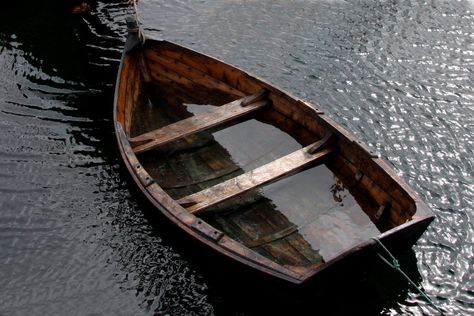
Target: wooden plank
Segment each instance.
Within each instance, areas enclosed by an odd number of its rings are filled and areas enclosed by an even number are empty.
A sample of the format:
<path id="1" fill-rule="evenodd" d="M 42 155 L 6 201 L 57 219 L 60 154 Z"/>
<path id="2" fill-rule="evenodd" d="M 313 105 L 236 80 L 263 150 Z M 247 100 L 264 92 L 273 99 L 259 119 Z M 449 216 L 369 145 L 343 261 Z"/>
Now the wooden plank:
<path id="1" fill-rule="evenodd" d="M 164 81 L 168 81 L 172 83 L 177 83 L 186 86 L 196 88 L 201 87 L 196 83 L 187 78 L 180 74 L 176 73 L 176 72 L 165 67 L 158 62 L 149 58 L 147 59 L 150 69 L 150 73 L 154 80 L 159 82 Z"/>
<path id="2" fill-rule="evenodd" d="M 246 106 L 255 103 L 255 102 L 263 100 L 267 98 L 269 92 L 267 89 L 263 88 L 258 92 L 252 95 L 244 97 L 241 101 L 240 105 L 244 107 Z"/>
<path id="3" fill-rule="evenodd" d="M 182 47 L 177 46 L 173 44 L 169 44 L 164 47 L 155 51 L 154 54 L 158 53 L 171 59 L 178 60 L 185 65 L 206 73 L 219 80 L 228 84 L 244 93 L 265 87 L 271 91 L 271 97 L 275 109 L 293 120 L 298 122 L 317 135 L 324 135 L 326 123 L 319 118 L 319 112 L 314 110 L 314 107 L 302 101 L 297 101 L 292 97 L 284 93 L 277 90 L 259 79 L 255 78 L 241 70 L 217 60 Z"/>
<path id="4" fill-rule="evenodd" d="M 328 132 L 321 140 L 316 142 L 311 146 L 308 148 L 307 152 L 311 154 L 312 154 L 318 151 L 324 147 L 322 146 L 325 146 L 333 136 L 333 134 L 332 132 Z"/>
<path id="5" fill-rule="evenodd" d="M 151 82 L 152 80 L 150 73 L 149 68 L 145 59 L 144 53 L 143 52 L 139 54 L 138 59 L 138 63 L 141 70 L 142 77 L 144 82 Z"/>
<path id="6" fill-rule="evenodd" d="M 129 59 L 131 58 L 130 55 L 125 55 L 122 61 L 119 86 L 117 96 L 116 104 L 117 108 L 117 121 L 124 125 L 125 125 L 125 116 L 126 98 L 128 82 L 128 78 L 130 69 L 130 64 Z M 125 131 L 126 130 L 127 126 L 124 126 Z"/>
<path id="7" fill-rule="evenodd" d="M 221 62 L 209 57 L 196 52 L 173 44 L 170 44 L 165 47 L 156 48 L 154 49 L 155 53 L 163 56 L 164 55 L 172 59 L 177 60 L 188 66 L 190 66 L 205 73 L 234 87 L 236 82 L 235 80 L 235 73 L 241 74 L 241 71 L 232 67 L 226 65 Z"/>
<path id="8" fill-rule="evenodd" d="M 158 64 L 162 69 L 164 68 L 168 74 L 170 73 L 174 73 L 179 76 L 182 76 L 191 81 L 198 84 L 206 87 L 212 89 L 220 90 L 228 93 L 234 95 L 241 97 L 245 96 L 245 93 L 242 92 L 226 83 L 219 80 L 211 76 L 207 73 L 200 70 L 192 67 L 181 62 L 177 60 L 174 60 L 163 55 L 158 55 L 154 52 L 150 51 L 146 51 L 147 60 L 152 61 L 152 65 L 150 67 L 155 68 Z M 160 73 L 159 69 L 157 72 Z"/>
<path id="9" fill-rule="evenodd" d="M 206 73 L 215 78 L 225 83 L 242 92 L 247 93 L 259 88 L 266 86 L 258 82 L 252 82 L 248 80 L 249 75 L 241 70 L 210 57 L 182 47 L 172 46 L 168 46 L 167 48 L 160 51 L 161 54 L 173 59 L 178 60 L 184 64 L 192 67 Z"/>
<path id="10" fill-rule="evenodd" d="M 258 187 L 272 182 L 301 170 L 310 165 L 320 161 L 333 151 L 330 149 L 324 149 L 313 154 L 309 154 L 308 151 L 314 144 L 308 146 L 253 170 L 212 187 L 183 198 L 177 201 L 181 205 L 193 213 L 201 212 L 210 207 Z"/>
<path id="11" fill-rule="evenodd" d="M 210 112 L 206 112 L 200 113 L 188 118 L 166 126 L 129 139 L 129 141 L 135 153 L 141 153 L 171 142 L 185 137 L 230 121 L 244 115 L 262 108 L 268 104 L 268 101 L 261 101 L 253 103 L 244 107 L 240 105 L 241 101 L 240 99 L 221 106 Z"/>
<path id="12" fill-rule="evenodd" d="M 283 239 L 294 233 L 298 231 L 298 227 L 294 225 L 291 225 L 279 231 L 277 231 L 269 235 L 264 236 L 254 240 L 252 240 L 246 243 L 246 247 L 253 248 L 258 247 L 275 241 Z"/>
<path id="13" fill-rule="evenodd" d="M 125 115 L 125 126 L 127 127 L 126 131 L 130 132 L 131 128 L 132 120 L 132 116 L 134 112 L 136 105 L 139 104 L 139 98 L 142 92 L 141 70 L 138 63 L 138 56 L 134 55 L 130 60 L 130 69 L 129 76 L 127 80 L 127 93 Z"/>

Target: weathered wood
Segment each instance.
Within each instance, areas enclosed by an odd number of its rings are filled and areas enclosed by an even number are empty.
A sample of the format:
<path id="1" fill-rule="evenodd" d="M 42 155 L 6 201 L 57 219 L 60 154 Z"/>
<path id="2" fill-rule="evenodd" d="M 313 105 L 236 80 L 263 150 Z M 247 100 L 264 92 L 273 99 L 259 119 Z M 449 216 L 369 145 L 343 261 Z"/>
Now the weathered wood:
<path id="1" fill-rule="evenodd" d="M 116 93 L 116 119 L 124 125 L 125 125 L 125 110 L 128 105 L 126 102 L 127 85 L 123 85 Z M 131 57 L 130 55 L 126 55 L 123 60 L 121 67 L 120 75 L 119 80 L 122 82 L 128 82 L 128 78 L 130 69 L 130 64 L 129 60 Z M 127 130 L 127 126 L 124 126 L 124 129 Z"/>
<path id="2" fill-rule="evenodd" d="M 242 99 L 240 105 L 244 107 L 253 103 L 266 99 L 269 93 L 270 92 L 266 89 L 261 89 L 261 90 L 254 94 L 246 97 Z"/>
<path id="3" fill-rule="evenodd" d="M 170 83 L 180 84 L 186 86 L 197 88 L 202 88 L 193 81 L 182 75 L 177 73 L 176 72 L 165 67 L 158 62 L 152 59 L 148 59 L 148 63 L 150 68 L 153 79 L 158 82 L 163 81 L 167 81 Z"/>
<path id="4" fill-rule="evenodd" d="M 324 134 L 322 125 L 317 121 L 319 112 L 313 110 L 309 104 L 299 100 L 295 100 L 291 97 L 253 77 L 238 69 L 226 65 L 193 51 L 167 43 L 160 49 L 153 50 L 154 55 L 160 55 L 178 61 L 184 65 L 208 74 L 231 87 L 241 92 L 246 93 L 264 88 L 269 90 L 274 94 L 279 94 L 279 97 L 273 96 L 271 99 L 274 105 L 275 109 L 293 120 L 298 122 L 310 130 L 320 136 Z"/>
<path id="5" fill-rule="evenodd" d="M 249 247 L 252 248 L 261 246 L 265 244 L 271 243 L 278 240 L 282 239 L 298 231 L 298 227 L 294 225 L 290 225 L 290 226 L 266 236 L 251 241 L 245 244 Z"/>
<path id="6" fill-rule="evenodd" d="M 309 266 L 313 264 L 320 264 L 323 260 L 318 251 L 312 248 L 305 239 L 298 231 L 298 227 L 276 208 L 272 201 L 263 198 L 252 204 L 245 203 L 234 212 L 215 213 L 205 218 L 213 225 L 223 231 L 227 232 L 229 236 L 239 241 L 256 252 L 267 257 L 274 261 L 286 265 Z M 286 256 L 274 251 L 274 247 L 266 245 L 273 243 L 284 251 L 293 248 L 292 253 L 293 255 L 290 263 Z M 295 249 L 299 254 L 294 252 Z"/>
<path id="7" fill-rule="evenodd" d="M 208 74 L 215 78 L 234 86 L 229 80 L 233 73 L 240 73 L 240 71 L 232 67 L 225 67 L 219 61 L 215 60 L 191 50 L 168 43 L 166 43 L 160 47 L 154 47 L 153 50 L 157 54 L 166 56 L 172 59 L 177 60 L 185 64 Z"/>
<path id="8" fill-rule="evenodd" d="M 182 138 L 195 133 L 220 125 L 254 111 L 262 108 L 268 104 L 268 101 L 259 101 L 244 107 L 240 105 L 241 99 L 218 107 L 214 111 L 201 113 L 186 119 L 164 127 L 129 139 L 129 141 L 133 148 L 135 153 L 141 153 Z"/>
<path id="9" fill-rule="evenodd" d="M 376 221 L 379 221 L 382 217 L 390 208 L 391 205 L 388 202 L 387 204 L 381 205 L 378 210 L 377 212 L 374 216 Z"/>
<path id="10" fill-rule="evenodd" d="M 192 67 L 181 62 L 177 60 L 174 60 L 163 55 L 159 55 L 152 51 L 147 51 L 146 55 L 149 60 L 154 62 L 149 66 L 152 68 L 158 64 L 162 69 L 165 68 L 167 73 L 175 73 L 176 75 L 184 77 L 189 80 L 200 85 L 202 85 L 211 89 L 221 90 L 240 97 L 245 96 L 245 94 L 239 90 L 209 75 L 208 73 Z M 156 73 L 159 75 L 159 71 Z"/>
<path id="11" fill-rule="evenodd" d="M 308 152 L 308 153 L 312 154 L 321 149 L 329 143 L 329 141 L 333 136 L 334 135 L 330 132 L 328 132 L 324 137 L 324 138 L 310 146 L 309 145 Z"/>
<path id="12" fill-rule="evenodd" d="M 290 201 L 280 204 L 279 199 L 289 187 L 279 186 L 277 199 L 272 194 L 261 194 L 256 188 L 291 174 L 318 162 L 330 153 L 329 142 L 316 140 L 333 133 L 337 153 L 325 161 L 326 165 L 291 179 L 295 185 L 305 185 L 300 180 L 315 171 L 330 172 L 328 176 L 343 184 L 358 206 L 383 233 L 380 238 L 397 248 L 413 244 L 433 218 L 428 209 L 386 163 L 377 158 L 343 128 L 314 107 L 243 71 L 220 61 L 169 42 L 149 40 L 124 56 L 117 85 L 114 115 L 116 132 L 121 154 L 132 177 L 147 198 L 172 221 L 192 236 L 230 258 L 282 279 L 295 283 L 307 281 L 323 267 L 328 266 L 362 249 L 370 249 L 372 242 L 367 239 L 353 248 L 350 232 L 339 225 L 344 218 L 332 217 L 323 230 L 317 225 L 304 232 L 295 231 L 314 217 L 300 214 L 313 214 L 313 208 L 304 212 Z M 214 124 L 208 122 L 195 122 L 194 127 L 185 126 L 192 115 L 185 104 L 223 104 L 261 89 L 269 90 L 267 100 L 273 105 L 253 114 L 253 118 L 272 125 L 287 133 L 305 148 L 246 173 L 234 162 L 225 148 L 215 150 L 219 145 L 210 133 L 198 133 L 201 127 Z M 156 141 L 144 135 L 178 126 L 184 122 L 175 132 L 179 135 L 188 130 L 191 134 L 164 143 L 159 154 L 155 152 L 137 158 L 128 141 L 127 136 L 136 149 Z M 347 251 L 340 253 L 321 250 L 322 257 L 316 247 L 332 247 L 332 241 L 336 244 L 347 244 Z M 209 128 L 222 129 L 223 124 L 233 125 L 244 116 L 221 124 L 220 119 L 212 114 L 198 114 L 209 120 L 216 119 L 218 125 Z M 313 191 L 302 190 L 297 202 L 313 202 Z M 253 107 L 260 96 L 242 99 L 239 107 Z M 324 186 L 326 181 L 313 176 L 316 185 Z M 331 186 L 330 193 L 336 200 L 339 191 Z M 212 219 L 223 224 L 219 230 L 214 229 Z M 202 156 L 200 150 L 201 146 L 213 147 Z M 199 218 L 191 214 L 202 211 L 210 213 Z M 319 225 L 335 213 L 329 212 Z M 319 202 L 314 209 L 314 214 L 318 214 Z M 149 86 L 160 87 L 156 89 L 144 89 Z M 221 107 L 210 113 L 225 109 Z M 120 129 L 123 124 L 126 134 Z"/>
<path id="13" fill-rule="evenodd" d="M 139 67 L 139 55 L 134 55 L 132 60 L 133 64 L 133 67 L 131 67 L 130 75 L 128 79 L 131 83 L 128 85 L 129 89 L 127 89 L 127 99 L 126 103 L 130 105 L 126 107 L 125 116 L 125 124 L 127 128 L 128 133 L 130 133 L 132 121 L 132 117 L 135 113 L 135 108 L 138 103 L 139 98 L 142 91 L 141 71 Z"/>
<path id="14" fill-rule="evenodd" d="M 148 82 L 147 83 L 152 81 L 152 78 L 150 74 L 149 68 L 145 59 L 143 52 L 139 54 L 138 58 L 138 62 L 143 80 L 144 82 Z"/>
<path id="15" fill-rule="evenodd" d="M 120 89 L 116 95 L 117 111 L 117 117 L 120 123 L 121 122 L 126 133 L 129 134 L 131 125 L 132 113 L 134 109 L 134 106 L 137 102 L 141 92 L 141 88 L 140 71 L 137 66 L 137 55 L 129 54 L 124 60 L 121 67 L 120 78 L 121 81 L 130 82 L 122 88 Z"/>
<path id="16" fill-rule="evenodd" d="M 390 221 L 395 225 L 399 225 L 407 221 L 410 217 L 409 208 L 404 207 L 401 203 L 407 203 L 406 201 L 393 199 L 390 194 L 383 190 L 379 185 L 379 183 L 374 182 L 372 178 L 362 173 L 360 168 L 352 163 L 341 155 L 336 156 L 328 162 L 328 166 L 333 170 L 338 172 L 339 177 L 343 182 L 345 186 L 349 189 L 364 211 L 368 216 L 376 222 L 376 215 L 380 205 L 390 205 L 389 216 Z"/>
<path id="17" fill-rule="evenodd" d="M 298 171 L 308 166 L 313 163 L 320 161 L 333 151 L 330 149 L 325 149 L 319 152 L 312 154 L 307 153 L 308 148 L 312 145 L 306 147 L 244 174 L 219 184 L 215 186 L 196 193 L 176 201 L 180 204 L 185 204 L 190 212 L 194 213 L 201 212 L 210 207 L 224 201 L 262 185 L 275 181 L 283 177 Z"/>

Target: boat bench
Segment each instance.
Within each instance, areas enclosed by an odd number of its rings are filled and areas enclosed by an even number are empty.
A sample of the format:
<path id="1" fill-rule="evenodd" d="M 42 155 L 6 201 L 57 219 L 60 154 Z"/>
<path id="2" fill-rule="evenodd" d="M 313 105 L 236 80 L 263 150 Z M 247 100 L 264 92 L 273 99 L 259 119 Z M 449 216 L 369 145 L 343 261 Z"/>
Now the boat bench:
<path id="1" fill-rule="evenodd" d="M 192 213 L 200 213 L 215 205 L 256 188 L 273 182 L 302 170 L 309 166 L 321 161 L 334 151 L 332 148 L 326 148 L 312 152 L 309 149 L 314 149 L 314 145 L 323 144 L 321 141 L 303 148 L 255 169 L 206 189 L 177 200 L 178 203 Z"/>
<path id="2" fill-rule="evenodd" d="M 266 98 L 269 90 L 263 89 L 254 94 L 223 105 L 216 108 L 212 111 L 200 113 L 180 121 L 129 139 L 130 144 L 133 150 L 137 154 L 142 153 L 185 137 L 198 132 L 203 131 L 230 121 L 260 109 L 268 105 L 271 102 Z"/>
<path id="3" fill-rule="evenodd" d="M 321 161 L 334 151 L 327 146 L 333 134 L 329 132 L 325 137 L 310 145 L 236 177 L 220 183 L 216 185 L 177 200 L 177 203 L 192 213 L 198 213 L 203 212 L 213 206 L 256 188 L 296 173 Z M 263 89 L 256 93 L 218 107 L 212 111 L 201 113 L 169 125 L 128 139 L 135 153 L 139 154 L 180 139 L 198 132 L 220 125 L 267 106 L 270 102 L 267 98 L 268 90 Z"/>

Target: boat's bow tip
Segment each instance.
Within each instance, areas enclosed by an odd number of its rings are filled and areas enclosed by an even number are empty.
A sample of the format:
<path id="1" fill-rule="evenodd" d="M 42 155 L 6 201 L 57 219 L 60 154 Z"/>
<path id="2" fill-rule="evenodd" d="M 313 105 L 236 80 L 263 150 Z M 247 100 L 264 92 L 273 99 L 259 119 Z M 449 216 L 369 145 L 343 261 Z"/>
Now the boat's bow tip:
<path id="1" fill-rule="evenodd" d="M 135 17 L 129 16 L 126 19 L 127 28 L 128 34 L 126 42 L 124 48 L 124 53 L 128 53 L 134 49 L 136 47 L 144 43 L 145 39 L 145 38 L 142 31 L 140 30 L 140 26 L 138 22 Z"/>

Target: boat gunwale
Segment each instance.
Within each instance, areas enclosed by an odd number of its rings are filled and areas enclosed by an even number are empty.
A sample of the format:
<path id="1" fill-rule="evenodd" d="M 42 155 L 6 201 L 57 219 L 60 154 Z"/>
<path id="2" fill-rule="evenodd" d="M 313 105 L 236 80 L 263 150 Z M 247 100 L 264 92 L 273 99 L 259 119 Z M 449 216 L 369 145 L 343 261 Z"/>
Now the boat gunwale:
<path id="1" fill-rule="evenodd" d="M 271 275 L 295 284 L 306 282 L 317 274 L 352 254 L 368 247 L 375 247 L 375 241 L 369 239 L 347 248 L 315 268 L 308 268 L 306 273 L 297 273 L 257 253 L 226 235 L 222 238 L 227 238 L 244 253 L 248 250 L 246 255 L 239 254 L 239 249 L 230 249 L 210 239 L 194 228 L 190 223 L 201 219 L 190 213 L 169 196 L 158 184 L 154 183 L 146 187 L 140 179 L 132 165 L 132 160 L 138 160 L 133 152 L 126 150 L 127 145 L 131 147 L 125 133 L 120 133 L 121 126 L 117 118 L 118 96 L 121 85 L 121 72 L 127 55 L 132 53 L 144 45 L 137 45 L 133 50 L 122 54 L 115 88 L 114 105 L 114 127 L 122 158 L 129 172 L 137 185 L 151 203 L 156 207 L 169 219 L 194 238 L 226 256 Z M 339 138 L 350 144 L 354 143 L 355 148 L 365 152 L 376 166 L 397 184 L 412 200 L 415 206 L 415 212 L 411 219 L 384 232 L 375 237 L 383 241 L 400 234 L 409 229 L 416 231 L 418 227 L 428 226 L 434 218 L 434 214 L 428 206 L 421 200 L 416 192 L 400 177 L 394 171 L 383 158 L 377 156 L 356 137 L 331 118 L 311 105 L 261 78 L 256 77 L 235 66 L 226 63 L 218 59 L 195 51 L 185 46 L 164 40 L 158 40 L 147 38 L 145 45 L 157 45 L 164 43 L 185 51 L 217 62 L 224 66 L 238 70 L 248 78 L 269 88 L 271 92 L 281 97 L 293 100 L 307 112 L 317 116 L 318 122 L 326 128 L 335 132 Z M 156 197 L 156 192 L 150 192 L 149 187 L 158 188 L 162 194 Z M 179 215 L 187 213 L 186 217 L 194 219 L 188 223 Z M 164 205 L 159 200 L 170 199 L 170 205 Z M 259 255 L 251 260 L 248 251 L 253 255 Z M 278 267 L 270 268 L 268 262 L 272 263 Z M 419 236 L 423 233 L 426 227 L 419 231 Z M 413 242 L 417 241 L 417 236 Z"/>

